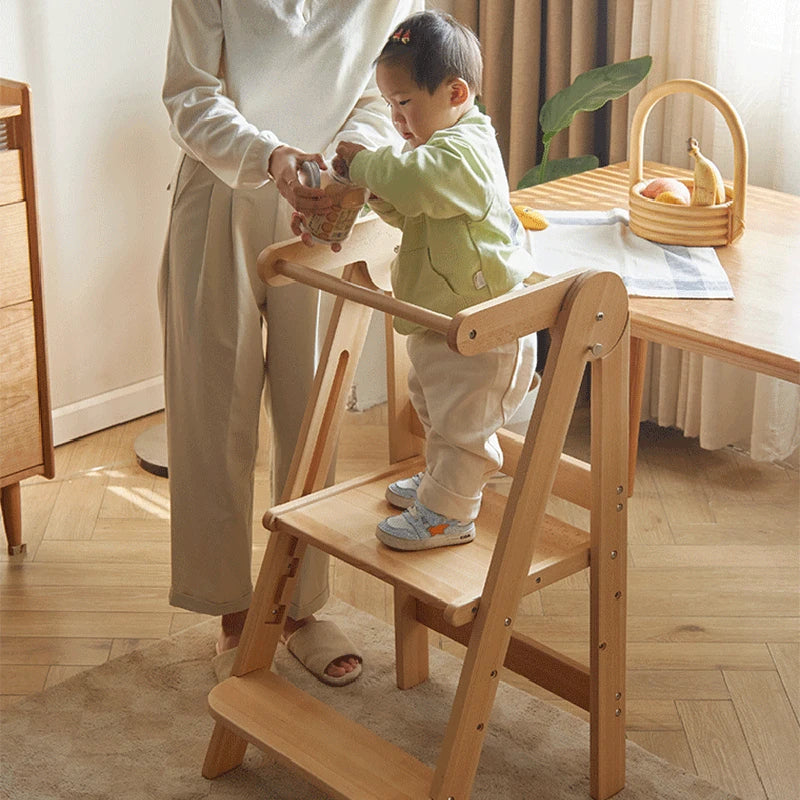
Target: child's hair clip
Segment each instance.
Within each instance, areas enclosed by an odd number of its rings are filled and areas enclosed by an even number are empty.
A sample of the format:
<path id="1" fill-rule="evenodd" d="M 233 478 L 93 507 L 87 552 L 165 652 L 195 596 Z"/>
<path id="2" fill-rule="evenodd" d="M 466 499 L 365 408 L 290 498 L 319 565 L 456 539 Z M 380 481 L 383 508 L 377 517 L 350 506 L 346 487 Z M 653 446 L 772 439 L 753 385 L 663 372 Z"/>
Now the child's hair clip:
<path id="1" fill-rule="evenodd" d="M 403 30 L 400 26 L 392 35 L 390 40 L 394 43 L 400 43 L 406 45 L 410 42 L 411 37 L 411 33 L 410 29 Z"/>

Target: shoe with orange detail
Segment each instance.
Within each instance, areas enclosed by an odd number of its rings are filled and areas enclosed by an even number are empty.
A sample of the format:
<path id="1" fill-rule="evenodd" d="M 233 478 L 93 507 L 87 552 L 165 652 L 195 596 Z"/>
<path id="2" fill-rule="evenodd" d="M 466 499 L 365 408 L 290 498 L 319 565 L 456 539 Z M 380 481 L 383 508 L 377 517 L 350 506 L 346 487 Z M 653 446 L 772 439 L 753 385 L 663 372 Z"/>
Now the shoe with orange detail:
<path id="1" fill-rule="evenodd" d="M 399 550 L 420 550 L 467 543 L 475 539 L 475 526 L 473 521 L 465 522 L 447 518 L 427 508 L 417 501 L 400 515 L 389 517 L 378 524 L 376 534 L 378 539 L 388 547 Z"/>

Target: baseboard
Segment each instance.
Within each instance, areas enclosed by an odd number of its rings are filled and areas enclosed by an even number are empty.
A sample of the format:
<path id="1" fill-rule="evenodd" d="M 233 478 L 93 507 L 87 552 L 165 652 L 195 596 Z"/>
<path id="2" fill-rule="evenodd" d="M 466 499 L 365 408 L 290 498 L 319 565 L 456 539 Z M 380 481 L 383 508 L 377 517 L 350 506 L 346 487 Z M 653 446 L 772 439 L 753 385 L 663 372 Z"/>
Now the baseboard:
<path id="1" fill-rule="evenodd" d="M 163 376 L 159 376 L 68 405 L 54 409 L 52 413 L 54 445 L 59 445 L 106 428 L 164 409 L 164 389 Z"/>

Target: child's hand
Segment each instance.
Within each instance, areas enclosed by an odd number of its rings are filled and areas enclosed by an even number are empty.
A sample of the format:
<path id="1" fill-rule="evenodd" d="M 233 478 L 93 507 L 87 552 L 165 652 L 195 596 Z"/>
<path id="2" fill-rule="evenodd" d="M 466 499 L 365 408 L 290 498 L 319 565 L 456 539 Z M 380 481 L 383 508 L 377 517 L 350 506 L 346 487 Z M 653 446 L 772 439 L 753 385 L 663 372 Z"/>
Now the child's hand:
<path id="1" fill-rule="evenodd" d="M 349 180 L 349 165 L 341 156 L 335 155 L 331 162 L 331 166 L 333 170 L 337 175 L 346 180 Z"/>
<path id="2" fill-rule="evenodd" d="M 336 150 L 337 158 L 342 159 L 348 168 L 353 159 L 358 152 L 367 149 L 363 146 L 355 143 L 342 141 L 338 144 Z M 334 160 L 334 168 L 336 168 L 336 160 Z"/>

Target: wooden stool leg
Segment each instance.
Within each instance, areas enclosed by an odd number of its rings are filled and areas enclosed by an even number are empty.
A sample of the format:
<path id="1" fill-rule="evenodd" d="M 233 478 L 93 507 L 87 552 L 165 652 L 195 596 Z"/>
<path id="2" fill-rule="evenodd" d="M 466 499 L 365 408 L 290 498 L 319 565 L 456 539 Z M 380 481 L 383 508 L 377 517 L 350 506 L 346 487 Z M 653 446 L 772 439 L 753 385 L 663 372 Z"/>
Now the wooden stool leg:
<path id="1" fill-rule="evenodd" d="M 272 663 L 285 619 L 285 612 L 294 589 L 305 546 L 290 535 L 276 532 L 270 538 L 231 672 L 232 676 L 240 676 L 252 671 L 267 667 Z M 208 746 L 202 772 L 203 777 L 212 779 L 241 765 L 248 742 L 221 721 L 217 721 Z"/>
<path id="2" fill-rule="evenodd" d="M 631 336 L 630 344 L 629 410 L 628 478 L 628 497 L 632 496 L 638 453 L 638 442 L 647 353 L 648 342 Z"/>
<path id="3" fill-rule="evenodd" d="M 394 593 L 394 609 L 396 656 L 396 672 L 398 689 L 408 689 L 425 681 L 429 673 L 428 640 L 427 626 L 418 621 L 416 612 L 417 602 L 414 597 L 397 586 Z"/>
<path id="4" fill-rule="evenodd" d="M 8 555 L 22 555 L 25 551 L 25 546 L 22 541 L 21 499 L 20 484 L 16 483 L 5 486 L 0 489 L 0 501 L 8 545 Z"/>
<path id="5" fill-rule="evenodd" d="M 210 740 L 202 770 L 203 777 L 212 779 L 238 766 L 242 763 L 247 746 L 247 741 L 231 731 L 231 730 L 218 721 L 215 726 Z"/>
<path id="6" fill-rule="evenodd" d="M 630 361 L 627 336 L 609 356 L 592 364 L 592 410 L 591 462 L 594 479 L 592 494 L 590 580 L 590 792 L 594 800 L 605 800 L 620 791 L 625 785 L 626 631 L 627 497 L 625 482 L 627 472 L 625 438 L 630 421 L 627 415 L 625 392 Z"/>

